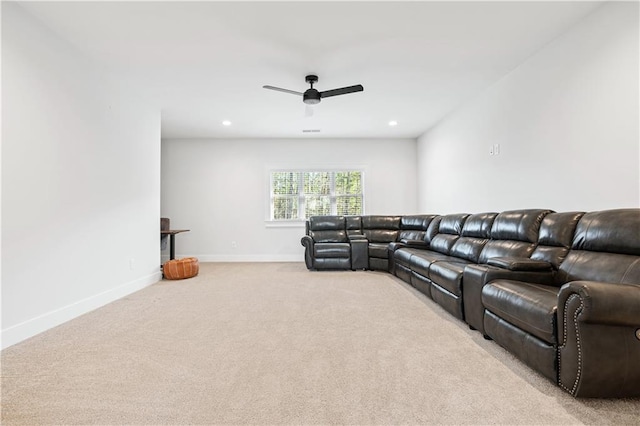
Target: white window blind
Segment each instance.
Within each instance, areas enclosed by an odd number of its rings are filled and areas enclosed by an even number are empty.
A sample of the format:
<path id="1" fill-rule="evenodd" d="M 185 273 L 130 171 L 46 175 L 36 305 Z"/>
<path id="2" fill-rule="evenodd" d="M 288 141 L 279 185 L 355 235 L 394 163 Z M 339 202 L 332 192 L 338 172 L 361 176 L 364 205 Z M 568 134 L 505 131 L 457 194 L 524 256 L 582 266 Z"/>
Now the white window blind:
<path id="1" fill-rule="evenodd" d="M 321 170 L 313 171 L 305 171 L 287 170 L 285 171 L 271 171 L 270 176 L 270 194 L 271 204 L 270 219 L 274 221 L 303 220 L 315 215 L 360 215 L 364 213 L 363 172 L 358 170 L 332 171 Z"/>

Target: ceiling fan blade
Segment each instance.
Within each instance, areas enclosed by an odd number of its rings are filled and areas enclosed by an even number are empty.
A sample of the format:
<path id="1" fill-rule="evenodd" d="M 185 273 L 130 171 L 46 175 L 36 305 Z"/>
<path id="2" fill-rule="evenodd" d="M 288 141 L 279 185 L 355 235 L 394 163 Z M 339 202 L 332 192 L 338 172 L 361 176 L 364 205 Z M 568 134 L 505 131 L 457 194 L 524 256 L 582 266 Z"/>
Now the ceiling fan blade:
<path id="1" fill-rule="evenodd" d="M 320 92 L 320 97 L 323 98 L 340 95 L 358 92 L 365 90 L 362 85 L 353 85 L 355 86 L 350 86 L 337 89 L 328 90 L 326 91 Z"/>
<path id="2" fill-rule="evenodd" d="M 301 96 L 304 94 L 303 93 L 287 89 L 275 87 L 274 86 L 264 85 L 263 88 L 292 94 Z"/>

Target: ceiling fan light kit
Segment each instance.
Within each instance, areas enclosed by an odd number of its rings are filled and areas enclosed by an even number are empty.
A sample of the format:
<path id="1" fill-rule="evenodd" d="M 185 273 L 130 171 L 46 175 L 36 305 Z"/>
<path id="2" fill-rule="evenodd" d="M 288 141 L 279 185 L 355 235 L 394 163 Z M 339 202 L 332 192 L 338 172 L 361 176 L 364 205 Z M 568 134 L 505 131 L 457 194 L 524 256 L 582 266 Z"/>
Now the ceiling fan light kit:
<path id="1" fill-rule="evenodd" d="M 363 85 L 357 85 L 334 89 L 321 92 L 314 88 L 313 86 L 318 80 L 318 75 L 307 75 L 304 80 L 311 86 L 303 93 L 287 89 L 266 85 L 262 88 L 298 95 L 302 95 L 304 104 L 313 105 L 320 103 L 321 99 L 324 98 L 346 94 L 360 92 L 364 90 Z"/>

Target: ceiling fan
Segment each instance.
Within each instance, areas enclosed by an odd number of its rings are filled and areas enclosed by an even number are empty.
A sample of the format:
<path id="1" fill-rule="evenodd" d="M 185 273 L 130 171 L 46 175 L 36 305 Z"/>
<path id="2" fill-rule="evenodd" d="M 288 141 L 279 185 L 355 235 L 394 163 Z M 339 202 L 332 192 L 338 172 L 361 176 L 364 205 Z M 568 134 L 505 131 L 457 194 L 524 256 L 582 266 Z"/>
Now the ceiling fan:
<path id="1" fill-rule="evenodd" d="M 318 76 L 314 75 L 306 75 L 305 80 L 311 87 L 304 92 L 304 93 L 287 89 L 266 85 L 263 88 L 292 94 L 302 96 L 304 104 L 312 105 L 320 103 L 321 99 L 334 96 L 364 91 L 363 85 L 357 85 L 324 91 L 320 92 L 312 86 L 318 82 Z"/>

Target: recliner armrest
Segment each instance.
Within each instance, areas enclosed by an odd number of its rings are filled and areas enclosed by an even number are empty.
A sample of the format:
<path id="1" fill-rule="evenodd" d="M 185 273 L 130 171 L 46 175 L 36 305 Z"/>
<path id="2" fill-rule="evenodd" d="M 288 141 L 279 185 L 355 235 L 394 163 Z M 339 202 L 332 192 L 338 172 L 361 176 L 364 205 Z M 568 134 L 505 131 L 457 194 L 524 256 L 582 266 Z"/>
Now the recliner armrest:
<path id="1" fill-rule="evenodd" d="M 351 248 L 351 270 L 360 270 L 369 269 L 368 247 L 369 243 L 367 239 L 364 235 L 354 235 L 349 237 L 349 240 Z"/>
<path id="2" fill-rule="evenodd" d="M 581 310 L 576 319 L 581 322 L 588 323 L 640 327 L 640 285 L 628 284 L 615 284 L 591 281 L 574 281 L 563 285 L 560 290 L 558 298 L 558 308 L 559 316 L 562 317 L 567 301 L 572 295 L 576 295 L 580 298 Z"/>
<path id="3" fill-rule="evenodd" d="M 558 296 L 557 312 L 558 324 L 558 385 L 576 397 L 640 397 L 640 305 L 640 285 L 610 283 L 587 281 L 573 281 L 562 286 Z"/>
<path id="4" fill-rule="evenodd" d="M 403 244 L 408 247 L 417 248 L 421 248 L 428 249 L 430 245 L 423 240 L 402 239 L 399 241 Z"/>
<path id="5" fill-rule="evenodd" d="M 313 248 L 314 242 L 311 236 L 305 234 L 301 239 L 301 244 L 305 249 L 305 263 L 307 268 L 311 270 L 313 267 Z"/>
<path id="6" fill-rule="evenodd" d="M 553 269 L 551 263 L 544 261 L 521 257 L 493 257 L 488 259 L 486 263 L 489 265 L 498 267 L 512 271 L 549 271 Z"/>

